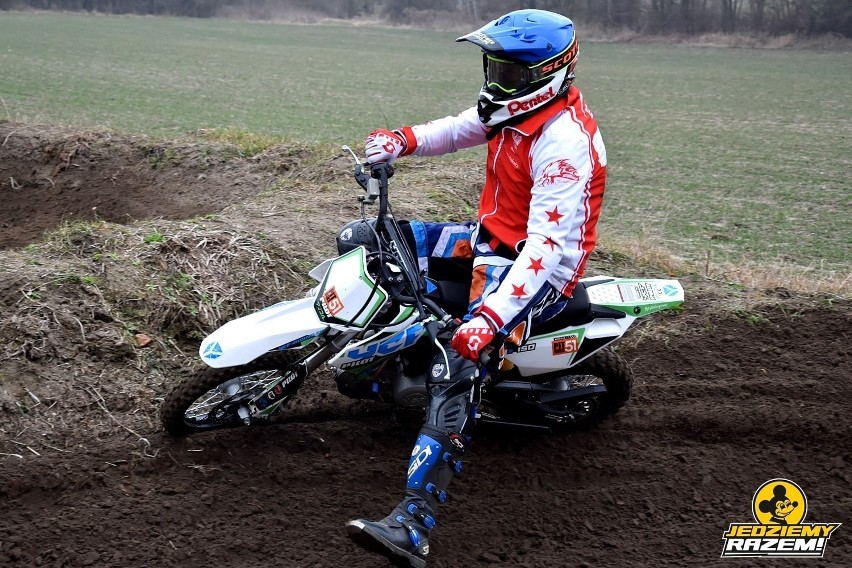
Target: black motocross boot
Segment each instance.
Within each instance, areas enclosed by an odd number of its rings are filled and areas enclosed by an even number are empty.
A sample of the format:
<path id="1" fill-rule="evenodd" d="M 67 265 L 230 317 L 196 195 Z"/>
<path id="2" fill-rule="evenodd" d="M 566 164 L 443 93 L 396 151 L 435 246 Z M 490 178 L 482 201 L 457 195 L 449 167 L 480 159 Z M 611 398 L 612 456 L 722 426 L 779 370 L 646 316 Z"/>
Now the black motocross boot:
<path id="1" fill-rule="evenodd" d="M 403 498 L 388 516 L 378 521 L 359 519 L 347 522 L 347 534 L 366 550 L 387 556 L 396 567 L 424 568 L 429 550 L 429 533 L 435 527 L 434 508 L 447 499 L 446 489 L 455 474 L 461 472 L 463 455 L 469 439 L 467 433 L 473 426 L 475 365 L 460 359 L 453 350 L 448 350 L 451 370 L 458 380 L 449 381 L 449 374 L 442 364 L 436 373 L 435 365 L 429 383 L 430 399 L 425 423 L 419 434 L 409 462 L 406 490 Z"/>
<path id="2" fill-rule="evenodd" d="M 422 432 L 414 449 L 409 471 L 419 475 L 419 480 L 413 480 L 411 475 L 403 498 L 388 516 L 378 521 L 370 521 L 363 519 L 354 520 L 347 523 L 347 532 L 354 541 L 366 549 L 386 556 L 397 566 L 421 568 L 426 567 L 426 558 L 429 552 L 429 535 L 435 524 L 434 511 L 436 504 L 445 502 L 447 496 L 445 490 L 454 472 L 461 470 L 460 451 L 444 451 L 447 440 L 442 443 Z"/>

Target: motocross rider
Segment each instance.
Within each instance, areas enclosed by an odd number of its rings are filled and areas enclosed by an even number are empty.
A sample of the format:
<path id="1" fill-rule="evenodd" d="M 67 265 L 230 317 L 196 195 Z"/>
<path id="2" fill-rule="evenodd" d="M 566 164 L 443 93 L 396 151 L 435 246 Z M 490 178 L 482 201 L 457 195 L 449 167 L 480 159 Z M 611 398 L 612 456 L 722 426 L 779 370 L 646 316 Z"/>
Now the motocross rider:
<path id="1" fill-rule="evenodd" d="M 365 143 L 368 163 L 393 162 L 402 155 L 435 156 L 487 143 L 486 176 L 481 194 L 477 223 L 460 224 L 411 222 L 421 266 L 427 256 L 473 255 L 473 276 L 467 320 L 455 331 L 444 355 L 436 356 L 427 382 L 428 402 L 426 417 L 411 456 L 404 499 L 380 521 L 356 520 L 347 522 L 347 533 L 361 546 L 386 556 L 401 565 L 424 568 L 429 550 L 428 537 L 435 524 L 434 508 L 445 500 L 448 483 L 461 467 L 475 417 L 478 394 L 475 387 L 480 353 L 492 350 L 495 337 L 520 345 L 535 322 L 552 318 L 564 308 L 596 242 L 596 229 L 606 178 L 606 152 L 597 124 L 578 88 L 572 86 L 579 49 L 572 20 L 561 15 L 541 10 L 516 10 L 459 39 L 481 47 L 485 79 L 476 105 L 455 116 L 394 130 L 378 129 L 370 133 Z"/>

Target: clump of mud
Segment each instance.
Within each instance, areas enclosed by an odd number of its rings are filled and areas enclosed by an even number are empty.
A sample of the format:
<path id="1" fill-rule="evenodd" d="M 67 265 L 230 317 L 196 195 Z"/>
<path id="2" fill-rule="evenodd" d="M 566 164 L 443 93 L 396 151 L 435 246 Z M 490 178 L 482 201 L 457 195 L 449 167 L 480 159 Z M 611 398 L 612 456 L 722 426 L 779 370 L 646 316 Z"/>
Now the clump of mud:
<path id="1" fill-rule="evenodd" d="M 31 438 L 60 448 L 72 442 L 58 423 L 88 422 L 105 407 L 135 413 L 125 425 L 132 429 L 151 426 L 156 414 L 156 401 L 168 385 L 194 364 L 194 346 L 205 333 L 234 317 L 301 292 L 307 283 L 294 266 L 313 254 L 304 250 L 304 240 L 298 238 L 283 247 L 272 240 L 273 229 L 244 228 L 273 208 L 263 197 L 274 199 L 276 185 L 296 174 L 299 163 L 312 161 L 310 148 L 282 145 L 248 157 L 237 145 L 197 139 L 162 141 L 98 131 L 85 132 L 0 122 L 0 311 L 0 428 L 22 444 Z M 85 429 L 95 435 L 113 430 L 117 425 L 111 419 Z"/>
<path id="2" fill-rule="evenodd" d="M 154 140 L 139 136 L 120 136 L 104 131 L 81 132 L 0 122 L 0 197 L 4 206 L 0 209 L 0 248 L 16 247 L 38 240 L 44 232 L 68 222 L 102 220 L 114 223 L 126 223 L 148 219 L 187 219 L 220 212 L 229 205 L 250 197 L 262 189 L 276 169 L 287 167 L 286 149 L 279 149 L 261 160 L 242 160 L 237 146 L 211 142 Z"/>

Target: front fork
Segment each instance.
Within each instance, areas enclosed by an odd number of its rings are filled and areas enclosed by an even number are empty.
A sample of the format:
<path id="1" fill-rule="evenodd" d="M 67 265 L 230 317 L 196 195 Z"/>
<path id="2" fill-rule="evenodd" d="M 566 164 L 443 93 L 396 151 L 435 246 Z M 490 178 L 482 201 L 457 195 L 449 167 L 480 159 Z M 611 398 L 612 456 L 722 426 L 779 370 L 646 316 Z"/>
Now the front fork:
<path id="1" fill-rule="evenodd" d="M 247 401 L 246 406 L 240 408 L 238 412 L 239 416 L 246 425 L 250 425 L 252 418 L 263 418 L 271 416 L 301 387 L 308 375 L 316 370 L 344 347 L 357 333 L 342 333 L 330 339 L 323 345 L 294 363 L 290 367 L 280 378 L 269 385 L 260 393 Z"/>

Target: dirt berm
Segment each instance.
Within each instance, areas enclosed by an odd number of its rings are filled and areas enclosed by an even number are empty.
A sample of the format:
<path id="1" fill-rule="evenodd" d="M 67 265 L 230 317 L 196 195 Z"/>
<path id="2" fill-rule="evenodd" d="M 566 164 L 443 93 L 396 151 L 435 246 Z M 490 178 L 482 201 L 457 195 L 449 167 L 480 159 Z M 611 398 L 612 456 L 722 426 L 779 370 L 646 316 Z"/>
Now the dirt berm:
<path id="1" fill-rule="evenodd" d="M 343 527 L 348 518 L 384 516 L 399 497 L 417 420 L 391 422 L 387 407 L 342 398 L 325 371 L 309 378 L 288 422 L 170 439 L 159 428 L 156 411 L 164 393 L 195 365 L 198 340 L 227 319 L 304 291 L 309 267 L 332 252 L 335 228 L 358 215 L 349 161 L 335 148 L 282 144 L 258 153 L 202 134 L 171 141 L 0 122 L 0 541 L 0 565 L 66 567 L 369 567 L 387 565 L 350 543 Z M 807 523 L 852 521 L 852 371 L 852 305 L 837 298 L 808 296 L 785 290 L 752 290 L 680 274 L 688 299 L 683 311 L 656 316 L 637 326 L 617 347 L 637 375 L 634 396 L 617 416 L 591 431 L 548 435 L 482 429 L 478 431 L 461 476 L 451 485 L 449 502 L 439 510 L 429 566 L 451 568 L 466 566 L 562 567 L 581 566 L 849 566 L 852 550 L 849 526 L 841 526 L 829 540 L 824 560 L 720 559 L 723 533 L 731 522 L 752 522 L 751 503 L 756 488 L 771 478 L 788 478 L 807 493 Z M 392 186 L 399 216 L 463 218 L 473 211 L 479 179 L 476 167 L 411 161 L 400 165 Z M 589 274 L 667 276 L 607 248 L 605 243 L 590 261 Z"/>

